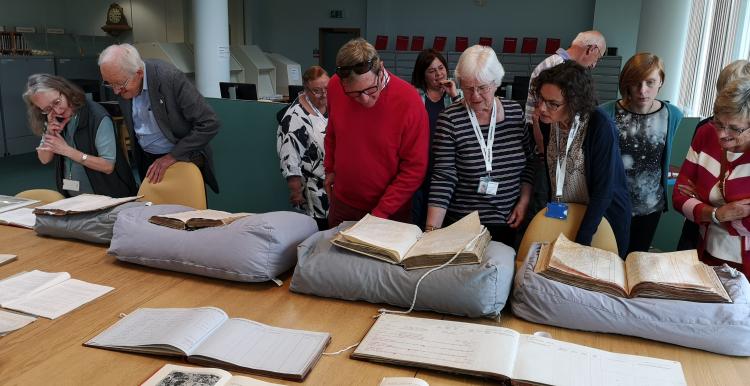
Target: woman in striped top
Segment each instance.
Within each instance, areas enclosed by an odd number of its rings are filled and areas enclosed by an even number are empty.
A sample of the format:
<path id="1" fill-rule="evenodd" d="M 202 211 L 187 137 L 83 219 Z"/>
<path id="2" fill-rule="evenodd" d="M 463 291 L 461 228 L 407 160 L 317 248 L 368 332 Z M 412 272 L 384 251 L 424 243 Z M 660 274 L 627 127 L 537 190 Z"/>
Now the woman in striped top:
<path id="1" fill-rule="evenodd" d="M 712 123 L 701 126 L 696 133 L 681 169 L 673 193 L 673 206 L 689 220 L 699 224 L 699 238 L 698 253 L 701 260 L 710 265 L 728 264 L 743 271 L 750 278 L 750 76 L 732 81 L 717 97 L 714 106 L 714 117 Z"/>
<path id="2" fill-rule="evenodd" d="M 478 210 L 482 224 L 488 228 L 493 240 L 502 242 L 510 246 L 514 246 L 516 229 L 523 221 L 532 191 L 533 177 L 532 149 L 530 136 L 524 125 L 523 112 L 516 102 L 499 99 L 494 96 L 505 72 L 492 48 L 476 45 L 464 51 L 459 60 L 455 72 L 464 96 L 464 103 L 454 103 L 440 114 L 433 140 L 432 151 L 434 160 L 431 182 L 426 227 L 428 231 L 456 221 L 470 212 Z"/>

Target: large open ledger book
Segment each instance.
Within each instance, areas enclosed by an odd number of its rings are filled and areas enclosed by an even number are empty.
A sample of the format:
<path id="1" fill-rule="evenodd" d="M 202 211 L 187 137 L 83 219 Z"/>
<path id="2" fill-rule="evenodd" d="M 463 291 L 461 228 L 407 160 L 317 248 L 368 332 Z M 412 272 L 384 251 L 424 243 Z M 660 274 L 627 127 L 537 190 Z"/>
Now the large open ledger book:
<path id="1" fill-rule="evenodd" d="M 335 245 L 394 264 L 401 264 L 407 269 L 411 269 L 438 266 L 451 259 L 457 252 L 462 251 L 451 264 L 475 264 L 481 262 L 491 238 L 486 228 L 481 225 L 478 212 L 474 211 L 448 227 L 424 233 L 415 225 L 380 218 L 369 214 L 352 226 L 338 233 L 331 241 Z"/>
<path id="2" fill-rule="evenodd" d="M 166 364 L 140 386 L 272 386 L 280 384 L 267 382 L 244 376 L 232 376 L 232 374 L 222 369 L 214 368 L 190 367 L 170 364 Z"/>
<path id="3" fill-rule="evenodd" d="M 23 207 L 39 202 L 38 200 L 34 200 L 30 199 L 15 197 L 3 195 L 0 195 L 0 212 L 3 212 Z"/>
<path id="4" fill-rule="evenodd" d="M 678 386 L 686 383 L 680 362 L 640 356 L 614 353 L 544 337 L 521 334 L 511 329 L 488 325 L 382 314 L 350 357 L 394 364 L 428 368 L 445 371 L 486 377 L 506 381 L 510 379 L 525 382 L 564 386 L 651 385 Z"/>
<path id="5" fill-rule="evenodd" d="M 88 212 L 96 211 L 110 208 L 128 202 L 136 200 L 143 196 L 136 196 L 120 198 L 114 198 L 107 196 L 91 194 L 81 194 L 81 195 L 61 200 L 42 206 L 36 207 L 33 214 L 56 215 L 64 215 Z"/>
<path id="6" fill-rule="evenodd" d="M 26 208 L 24 207 L 0 213 L 0 224 L 22 227 L 31 229 L 35 226 L 36 217 L 33 212 L 35 210 L 32 208 Z"/>
<path id="7" fill-rule="evenodd" d="M 240 318 L 230 318 L 220 309 L 212 307 L 195 308 L 140 308 L 131 313 L 86 343 L 87 346 L 142 353 L 181 356 L 185 356 L 189 362 L 224 367 L 235 368 L 245 371 L 302 381 L 318 360 L 330 340 L 328 333 L 279 328 Z"/>
<path id="8" fill-rule="evenodd" d="M 206 209 L 208 210 L 201 210 L 189 211 L 171 214 L 156 215 L 149 218 L 149 222 L 159 225 L 182 230 L 191 230 L 209 227 L 214 227 L 228 224 L 241 218 L 251 215 L 250 213 L 232 213 L 221 211 Z"/>
<path id="9" fill-rule="evenodd" d="M 541 245 L 535 272 L 549 279 L 594 291 L 602 292 L 621 297 L 646 297 L 705 302 L 731 302 L 731 299 L 713 269 L 699 261 L 695 250 L 691 250 L 663 253 L 633 252 L 628 255 L 624 263 L 618 255 L 611 252 L 578 244 L 569 240 L 562 233 L 553 243 Z"/>
<path id="10" fill-rule="evenodd" d="M 68 272 L 50 273 L 36 270 L 16 275 L 0 281 L 0 307 L 14 310 L 38 316 L 54 319 L 67 313 L 111 291 L 112 287 L 89 283 L 71 278 Z"/>
<path id="11" fill-rule="evenodd" d="M 21 328 L 32 322 L 36 320 L 36 318 L 29 316 L 19 314 L 0 310 L 0 336 L 3 336 L 11 332 Z"/>

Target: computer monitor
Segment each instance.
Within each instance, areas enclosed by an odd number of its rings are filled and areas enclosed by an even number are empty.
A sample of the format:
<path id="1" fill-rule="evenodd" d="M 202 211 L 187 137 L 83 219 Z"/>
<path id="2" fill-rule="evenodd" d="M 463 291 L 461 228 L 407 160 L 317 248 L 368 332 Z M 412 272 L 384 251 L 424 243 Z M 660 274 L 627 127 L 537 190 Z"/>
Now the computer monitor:
<path id="1" fill-rule="evenodd" d="M 257 90 L 255 84 L 247 83 L 219 82 L 220 88 L 221 97 L 225 99 L 258 100 Z"/>

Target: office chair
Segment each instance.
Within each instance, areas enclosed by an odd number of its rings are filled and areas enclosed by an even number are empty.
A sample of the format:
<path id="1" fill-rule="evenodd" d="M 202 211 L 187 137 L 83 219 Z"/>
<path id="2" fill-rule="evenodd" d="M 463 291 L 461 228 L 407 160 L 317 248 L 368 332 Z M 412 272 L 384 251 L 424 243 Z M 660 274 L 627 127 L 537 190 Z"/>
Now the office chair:
<path id="1" fill-rule="evenodd" d="M 27 190 L 17 193 L 14 197 L 36 200 L 40 201 L 41 204 L 44 205 L 57 201 L 61 200 L 65 198 L 62 194 L 56 191 L 47 189 L 33 189 Z"/>
<path id="2" fill-rule="evenodd" d="M 586 206 L 579 204 L 568 203 L 568 214 L 567 219 L 563 220 L 551 218 L 545 216 L 546 208 L 538 212 L 533 218 L 529 224 L 519 246 L 517 257 L 520 262 L 526 258 L 529 249 L 532 243 L 537 242 L 553 242 L 561 232 L 570 240 L 575 240 L 577 233 L 586 210 Z M 618 254 L 617 243 L 612 229 L 606 218 L 602 218 L 598 228 L 592 239 L 591 246 Z"/>
<path id="3" fill-rule="evenodd" d="M 142 201 L 150 201 L 155 204 L 175 204 L 188 206 L 197 209 L 206 209 L 207 207 L 205 187 L 203 178 L 200 171 L 196 165 L 190 162 L 176 162 L 166 170 L 161 182 L 157 184 L 150 183 L 147 179 L 143 181 L 139 189 L 138 194 L 143 196 Z"/>

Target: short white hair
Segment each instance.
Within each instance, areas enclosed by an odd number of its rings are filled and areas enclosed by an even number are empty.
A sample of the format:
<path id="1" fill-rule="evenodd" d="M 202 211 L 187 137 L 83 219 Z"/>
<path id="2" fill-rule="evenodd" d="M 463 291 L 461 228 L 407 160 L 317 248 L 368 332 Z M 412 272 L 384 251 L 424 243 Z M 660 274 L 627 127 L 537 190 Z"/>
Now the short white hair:
<path id="1" fill-rule="evenodd" d="M 577 46 L 581 47 L 596 46 L 606 49 L 606 42 L 604 36 L 600 32 L 595 30 L 580 32 L 576 37 L 571 44 L 573 46 Z"/>
<path id="2" fill-rule="evenodd" d="M 115 44 L 108 47 L 102 51 L 98 59 L 98 65 L 101 66 L 106 63 L 114 63 L 119 66 L 120 69 L 131 75 L 135 74 L 138 69 L 144 69 L 145 65 L 139 53 L 135 47 L 124 42 L 123 44 Z"/>
<path id="3" fill-rule="evenodd" d="M 455 76 L 460 80 L 465 80 L 474 79 L 483 84 L 491 83 L 495 86 L 500 86 L 505 73 L 504 69 L 499 61 L 495 52 L 491 47 L 479 45 L 475 45 L 466 49 L 461 55 L 455 70 Z"/>

